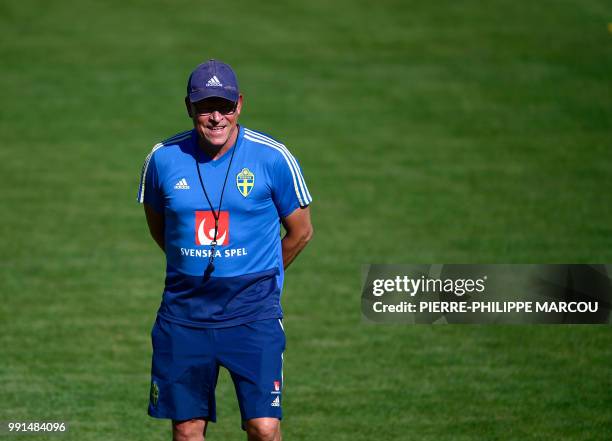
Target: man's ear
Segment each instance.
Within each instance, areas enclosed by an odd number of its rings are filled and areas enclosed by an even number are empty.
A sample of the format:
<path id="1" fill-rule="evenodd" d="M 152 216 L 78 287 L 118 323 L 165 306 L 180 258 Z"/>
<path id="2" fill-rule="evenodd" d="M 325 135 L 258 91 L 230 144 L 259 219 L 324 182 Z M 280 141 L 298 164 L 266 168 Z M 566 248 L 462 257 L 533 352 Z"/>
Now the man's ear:
<path id="1" fill-rule="evenodd" d="M 239 116 L 241 112 L 243 103 L 243 95 L 241 94 L 239 94 L 239 98 L 238 99 L 236 109 L 238 117 Z"/>
<path id="2" fill-rule="evenodd" d="M 186 95 L 185 99 L 185 103 L 187 110 L 187 112 L 190 118 L 193 119 L 192 106 L 190 101 L 188 97 Z"/>

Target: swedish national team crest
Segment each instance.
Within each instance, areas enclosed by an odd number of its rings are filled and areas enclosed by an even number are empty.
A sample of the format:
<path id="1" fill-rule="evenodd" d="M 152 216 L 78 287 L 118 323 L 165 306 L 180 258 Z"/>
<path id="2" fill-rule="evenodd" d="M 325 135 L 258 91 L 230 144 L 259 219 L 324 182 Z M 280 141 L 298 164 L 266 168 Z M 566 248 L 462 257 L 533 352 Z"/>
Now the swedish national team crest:
<path id="1" fill-rule="evenodd" d="M 241 172 L 237 174 L 236 179 L 236 184 L 238 189 L 243 196 L 247 197 L 253 188 L 254 186 L 255 175 L 247 168 L 243 168 Z"/>
<path id="2" fill-rule="evenodd" d="M 156 381 L 152 381 L 151 385 L 150 394 L 150 401 L 153 406 L 157 406 L 159 395 L 159 389 L 157 384 Z"/>

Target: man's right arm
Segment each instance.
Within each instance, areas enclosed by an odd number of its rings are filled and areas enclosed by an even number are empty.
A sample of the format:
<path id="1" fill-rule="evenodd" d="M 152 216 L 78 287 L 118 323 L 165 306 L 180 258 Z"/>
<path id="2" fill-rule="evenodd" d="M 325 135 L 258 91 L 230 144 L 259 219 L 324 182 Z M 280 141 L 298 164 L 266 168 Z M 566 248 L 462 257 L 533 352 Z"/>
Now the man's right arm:
<path id="1" fill-rule="evenodd" d="M 165 226 L 164 215 L 157 212 L 148 204 L 144 203 L 144 209 L 147 222 L 150 233 L 153 238 L 160 248 L 165 252 L 164 243 L 165 245 L 164 236 Z"/>

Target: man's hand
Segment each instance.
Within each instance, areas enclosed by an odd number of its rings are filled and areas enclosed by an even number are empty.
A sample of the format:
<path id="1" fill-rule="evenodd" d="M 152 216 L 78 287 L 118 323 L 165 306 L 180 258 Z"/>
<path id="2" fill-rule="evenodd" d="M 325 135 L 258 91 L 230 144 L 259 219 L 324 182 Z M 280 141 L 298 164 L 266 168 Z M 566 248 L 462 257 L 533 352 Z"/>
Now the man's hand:
<path id="1" fill-rule="evenodd" d="M 157 212 L 150 206 L 148 204 L 144 204 L 144 209 L 146 218 L 150 233 L 153 238 L 160 248 L 164 251 L 164 232 L 165 226 L 164 215 Z"/>
<path id="2" fill-rule="evenodd" d="M 282 251 L 284 268 L 286 269 L 297 256 L 304 248 L 313 236 L 313 228 L 311 223 L 309 207 L 297 209 L 288 216 L 282 219 L 282 223 L 286 231 L 286 233 L 282 240 Z"/>

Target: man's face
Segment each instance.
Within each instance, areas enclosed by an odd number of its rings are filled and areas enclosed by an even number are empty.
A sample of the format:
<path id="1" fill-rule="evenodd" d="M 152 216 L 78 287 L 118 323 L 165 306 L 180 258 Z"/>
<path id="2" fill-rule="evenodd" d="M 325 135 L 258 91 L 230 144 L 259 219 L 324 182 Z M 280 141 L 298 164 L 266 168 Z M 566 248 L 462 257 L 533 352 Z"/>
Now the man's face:
<path id="1" fill-rule="evenodd" d="M 227 144 L 236 127 L 241 110 L 242 104 L 242 95 L 240 95 L 237 104 L 223 98 L 215 97 L 208 98 L 191 104 L 186 98 L 187 109 L 190 116 L 193 120 L 194 126 L 203 140 L 208 144 L 215 147 L 221 148 Z"/>

